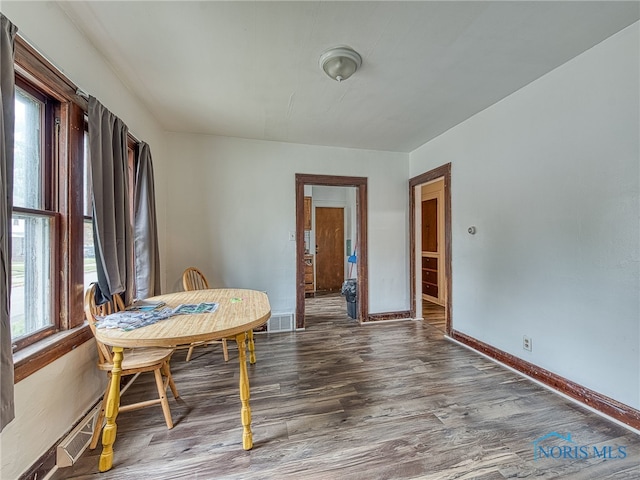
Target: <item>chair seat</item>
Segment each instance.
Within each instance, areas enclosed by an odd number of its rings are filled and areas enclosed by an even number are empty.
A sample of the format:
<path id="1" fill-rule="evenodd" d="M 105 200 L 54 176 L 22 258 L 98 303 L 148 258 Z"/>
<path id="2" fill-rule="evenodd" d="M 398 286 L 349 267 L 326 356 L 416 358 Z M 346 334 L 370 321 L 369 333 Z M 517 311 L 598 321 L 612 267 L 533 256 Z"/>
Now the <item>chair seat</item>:
<path id="1" fill-rule="evenodd" d="M 129 370 L 142 370 L 146 368 L 152 369 L 157 367 L 157 365 L 169 360 L 175 349 L 173 348 L 151 347 L 147 348 L 140 348 L 124 350 L 124 356 L 122 364 L 122 368 L 123 372 Z M 105 371 L 111 371 L 113 364 L 108 362 L 98 363 L 98 368 Z"/>

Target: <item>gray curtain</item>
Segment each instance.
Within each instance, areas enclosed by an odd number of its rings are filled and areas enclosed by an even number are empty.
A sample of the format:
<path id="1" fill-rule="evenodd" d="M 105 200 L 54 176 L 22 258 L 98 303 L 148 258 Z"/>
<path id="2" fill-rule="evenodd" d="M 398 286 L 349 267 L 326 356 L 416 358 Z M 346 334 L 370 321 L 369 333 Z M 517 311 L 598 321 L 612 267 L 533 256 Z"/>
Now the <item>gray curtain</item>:
<path id="1" fill-rule="evenodd" d="M 127 143 L 128 127 L 92 96 L 89 99 L 88 128 L 93 192 L 93 219 L 98 285 L 96 292 L 96 301 L 100 304 L 105 302 L 115 293 L 123 294 L 128 305 L 132 300 L 133 288 L 133 244 L 130 217 Z"/>
<path id="2" fill-rule="evenodd" d="M 141 141 L 138 145 L 136 168 L 134 222 L 135 270 L 136 297 L 141 299 L 160 294 L 160 269 L 155 202 L 154 175 L 151 154 L 148 144 Z"/>
<path id="3" fill-rule="evenodd" d="M 0 308 L 0 432 L 14 417 L 14 371 L 12 351 L 10 316 L 11 269 L 11 217 L 13 201 L 13 173 L 15 82 L 14 69 L 14 41 L 17 29 L 4 15 L 0 14 L 0 108 L 1 112 L 0 121 Z"/>

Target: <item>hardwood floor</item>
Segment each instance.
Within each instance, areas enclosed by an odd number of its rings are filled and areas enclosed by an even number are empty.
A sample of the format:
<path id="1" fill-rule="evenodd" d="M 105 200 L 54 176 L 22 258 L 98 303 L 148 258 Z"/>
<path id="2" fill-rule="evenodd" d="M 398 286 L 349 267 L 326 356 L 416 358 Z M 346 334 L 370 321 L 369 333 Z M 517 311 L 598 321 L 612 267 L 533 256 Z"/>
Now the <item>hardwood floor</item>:
<path id="1" fill-rule="evenodd" d="M 119 415 L 113 470 L 99 475 L 97 467 L 100 448 L 85 452 L 76 465 L 56 471 L 52 479 L 245 479 L 479 479 L 483 480 L 511 478 L 640 479 L 640 437 L 568 401 L 466 349 L 444 339 L 442 332 L 426 322 L 410 321 L 361 326 L 347 316 L 343 296 L 307 305 L 307 320 L 305 332 L 256 335 L 257 364 L 249 367 L 254 448 L 248 452 L 242 450 L 238 380 L 237 350 L 230 350 L 231 359 L 226 365 L 216 347 L 198 349 L 190 363 L 184 361 L 186 350 L 177 352 L 171 367 L 182 400 L 170 399 L 175 428 L 167 430 L 159 406 Z M 571 437 L 570 447 L 595 446 L 602 452 L 604 447 L 625 447 L 626 458 L 569 458 L 574 451 L 553 437 L 541 443 L 556 447 L 565 457 L 534 459 L 534 441 L 552 432 Z M 152 379 L 140 379 L 127 394 L 135 396 L 154 387 Z"/>
<path id="2" fill-rule="evenodd" d="M 305 299 L 305 328 L 319 324 L 348 322 L 347 323 L 357 324 L 357 321 L 348 317 L 346 298 L 339 293 L 325 293 L 311 298 Z"/>
<path id="3" fill-rule="evenodd" d="M 423 317 L 426 322 L 443 332 L 446 332 L 446 326 L 445 307 L 436 304 L 425 300 L 423 300 Z"/>

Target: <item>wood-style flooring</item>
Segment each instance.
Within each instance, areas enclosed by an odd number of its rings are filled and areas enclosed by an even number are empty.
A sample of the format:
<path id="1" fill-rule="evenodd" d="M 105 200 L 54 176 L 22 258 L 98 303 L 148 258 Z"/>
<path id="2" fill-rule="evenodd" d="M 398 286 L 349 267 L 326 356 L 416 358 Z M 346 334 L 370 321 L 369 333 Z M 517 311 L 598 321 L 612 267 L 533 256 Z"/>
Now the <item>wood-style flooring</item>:
<path id="1" fill-rule="evenodd" d="M 186 349 L 175 353 L 171 368 L 182 399 L 170 401 L 175 427 L 167 431 L 159 406 L 119 415 L 113 470 L 100 474 L 97 468 L 100 449 L 85 452 L 75 466 L 56 471 L 53 480 L 91 478 L 129 480 L 150 479 L 365 479 L 503 479 L 507 478 L 640 479 L 640 437 L 446 339 L 440 330 L 422 321 L 385 322 L 362 326 L 347 316 L 344 297 L 308 299 L 305 332 L 256 335 L 257 364 L 249 367 L 254 450 L 243 452 L 238 393 L 237 350 L 230 350 L 231 361 L 224 363 L 219 347 L 199 348 L 190 363 L 184 362 Z M 571 435 L 568 456 L 534 459 L 534 441 L 553 432 L 562 436 Z M 625 448 L 626 458 L 570 458 L 574 446 Z M 127 394 L 135 396 L 155 388 L 151 379 L 140 378 Z M 543 440 L 550 448 L 558 438 Z"/>
<path id="2" fill-rule="evenodd" d="M 429 324 L 442 331 L 442 332 L 446 332 L 446 324 L 445 307 L 439 305 L 428 301 L 423 299 L 423 317 L 425 321 Z"/>

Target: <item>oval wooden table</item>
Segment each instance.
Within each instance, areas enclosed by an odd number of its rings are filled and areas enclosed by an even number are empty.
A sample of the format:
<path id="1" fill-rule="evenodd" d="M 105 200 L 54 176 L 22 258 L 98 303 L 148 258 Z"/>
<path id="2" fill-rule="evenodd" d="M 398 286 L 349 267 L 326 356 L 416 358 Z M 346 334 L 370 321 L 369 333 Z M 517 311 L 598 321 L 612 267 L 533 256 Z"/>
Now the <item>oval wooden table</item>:
<path id="1" fill-rule="evenodd" d="M 97 329 L 96 336 L 98 340 L 112 347 L 114 354 L 113 378 L 105 411 L 106 423 L 102 435 L 103 448 L 99 462 L 99 468 L 102 473 L 112 468 L 113 460 L 113 446 L 116 436 L 116 421 L 120 400 L 120 379 L 123 354 L 123 348 L 176 346 L 231 337 L 235 337 L 238 346 L 240 370 L 239 386 L 241 405 L 241 420 L 243 427 L 243 448 L 248 451 L 253 445 L 251 429 L 251 414 L 249 402 L 250 394 L 246 363 L 246 339 L 249 339 L 250 362 L 255 363 L 252 329 L 265 324 L 271 315 L 270 306 L 267 296 L 264 292 L 242 289 L 211 289 L 160 295 L 145 300 L 165 302 L 167 307 L 176 307 L 181 304 L 196 304 L 204 302 L 214 302 L 220 304 L 215 312 L 183 315 L 177 315 L 151 325 L 128 331 L 117 329 Z"/>

